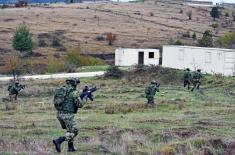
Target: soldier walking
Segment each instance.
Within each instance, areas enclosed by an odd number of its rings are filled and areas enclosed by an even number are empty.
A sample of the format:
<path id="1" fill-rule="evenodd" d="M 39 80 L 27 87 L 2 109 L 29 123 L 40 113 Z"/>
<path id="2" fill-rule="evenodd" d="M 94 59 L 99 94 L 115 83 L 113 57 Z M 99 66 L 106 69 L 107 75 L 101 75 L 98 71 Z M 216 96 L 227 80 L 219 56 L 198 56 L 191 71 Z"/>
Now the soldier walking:
<path id="1" fill-rule="evenodd" d="M 78 134 L 78 128 L 75 121 L 74 114 L 77 113 L 77 108 L 78 108 L 82 107 L 83 103 L 80 98 L 80 94 L 79 93 L 76 89 L 77 85 L 81 82 L 77 79 L 70 79 L 66 80 L 67 85 L 61 87 L 56 89 L 54 99 L 54 105 L 57 110 L 57 118 L 59 121 L 61 125 L 62 129 L 66 129 L 67 133 L 63 136 L 53 140 L 54 145 L 57 152 L 61 152 L 61 144 L 65 141 L 69 142 L 68 143 L 68 152 L 72 152 L 76 151 L 76 149 L 74 145 L 74 139 Z"/>
<path id="2" fill-rule="evenodd" d="M 187 68 L 184 73 L 184 89 L 187 85 L 188 90 L 190 89 L 190 85 L 191 81 L 190 83 L 191 77 L 192 76 L 189 68 Z"/>
<path id="3" fill-rule="evenodd" d="M 156 81 L 152 81 L 145 89 L 145 93 L 147 100 L 147 106 L 149 107 L 153 107 L 154 103 L 154 97 L 157 91 L 158 93 L 159 91 L 159 89 L 160 83 Z"/>
<path id="4" fill-rule="evenodd" d="M 197 89 L 199 89 L 200 85 L 201 85 L 201 81 L 202 77 L 203 77 L 200 69 L 198 69 L 198 70 L 194 72 L 192 77 L 193 89 L 192 87 L 191 91 L 194 91 L 195 87 Z"/>

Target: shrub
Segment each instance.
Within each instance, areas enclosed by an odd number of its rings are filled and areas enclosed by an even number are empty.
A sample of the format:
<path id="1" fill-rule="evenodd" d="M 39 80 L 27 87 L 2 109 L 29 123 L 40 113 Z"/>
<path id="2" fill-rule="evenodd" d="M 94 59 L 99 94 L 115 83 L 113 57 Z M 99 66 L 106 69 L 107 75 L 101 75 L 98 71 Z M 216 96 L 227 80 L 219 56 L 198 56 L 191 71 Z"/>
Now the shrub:
<path id="1" fill-rule="evenodd" d="M 211 31 L 208 30 L 204 32 L 202 39 L 198 40 L 198 46 L 205 47 L 213 47 L 213 40 Z"/>
<path id="2" fill-rule="evenodd" d="M 221 47 L 232 48 L 235 44 L 235 32 L 231 32 L 224 35 L 225 36 L 219 37 L 219 39 L 217 41 L 217 42 Z"/>
<path id="3" fill-rule="evenodd" d="M 97 41 L 103 41 L 104 39 L 104 37 L 100 35 L 99 34 L 96 38 Z"/>
<path id="4" fill-rule="evenodd" d="M 36 63 L 35 62 L 33 59 L 29 59 L 25 61 L 25 65 L 24 70 L 25 71 L 28 73 L 32 73 L 35 71 L 33 70 Z"/>
<path id="5" fill-rule="evenodd" d="M 155 13 L 151 12 L 149 14 L 151 17 L 155 15 L 153 14 Z"/>
<path id="6" fill-rule="evenodd" d="M 45 41 L 45 40 L 40 39 L 38 42 L 38 46 L 41 47 L 46 47 L 47 45 Z"/>
<path id="7" fill-rule="evenodd" d="M 64 60 L 60 59 L 57 59 L 52 56 L 51 55 L 48 59 L 48 63 L 46 69 L 47 72 L 52 73 L 63 71 L 65 68 L 65 64 Z"/>
<path id="8" fill-rule="evenodd" d="M 52 40 L 52 47 L 60 47 L 61 45 L 60 41 L 57 37 L 53 37 Z"/>
<path id="9" fill-rule="evenodd" d="M 179 13 L 182 14 L 183 13 L 183 9 L 180 9 Z"/>
<path id="10" fill-rule="evenodd" d="M 17 28 L 13 38 L 13 47 L 14 49 L 19 51 L 22 52 L 32 52 L 33 46 L 32 36 L 30 35 L 29 30 L 26 25 L 22 25 Z"/>
<path id="11" fill-rule="evenodd" d="M 123 72 L 116 66 L 109 66 L 104 76 L 104 77 L 109 78 L 122 78 L 123 76 Z"/>
<path id="12" fill-rule="evenodd" d="M 17 56 L 9 56 L 11 57 L 7 57 L 5 58 L 6 62 L 5 67 L 4 65 L 3 73 L 8 73 L 13 74 L 14 80 L 16 79 L 19 74 L 21 70 L 21 63 L 22 63 L 19 57 Z"/>
<path id="13" fill-rule="evenodd" d="M 184 45 L 184 43 L 180 40 L 175 40 L 171 38 L 168 42 L 169 45 Z"/>
<path id="14" fill-rule="evenodd" d="M 189 10 L 187 13 L 187 15 L 190 21 L 192 18 L 192 10 Z"/>
<path id="15" fill-rule="evenodd" d="M 188 30 L 187 32 L 182 34 L 183 37 L 190 38 L 190 32 Z"/>
<path id="16" fill-rule="evenodd" d="M 84 56 L 80 54 L 80 50 L 78 49 L 74 49 L 74 50 L 69 51 L 66 57 L 66 61 L 69 65 L 73 65 L 77 67 L 80 66 L 87 66 L 100 65 L 104 65 L 104 62 L 100 59 L 89 56 Z"/>
<path id="17" fill-rule="evenodd" d="M 217 23 L 213 23 L 211 26 L 214 30 L 219 27 L 219 24 Z"/>
<path id="18" fill-rule="evenodd" d="M 229 17 L 229 13 L 227 11 L 225 14 L 226 17 Z"/>
<path id="19" fill-rule="evenodd" d="M 195 31 L 192 36 L 193 39 L 195 40 L 197 37 Z"/>

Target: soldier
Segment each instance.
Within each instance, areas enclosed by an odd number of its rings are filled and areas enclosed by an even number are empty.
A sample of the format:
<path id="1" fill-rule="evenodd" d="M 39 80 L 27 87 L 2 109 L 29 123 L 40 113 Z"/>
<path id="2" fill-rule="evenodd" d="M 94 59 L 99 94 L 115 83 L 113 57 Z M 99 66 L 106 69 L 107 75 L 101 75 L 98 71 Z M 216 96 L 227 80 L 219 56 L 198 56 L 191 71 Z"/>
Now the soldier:
<path id="1" fill-rule="evenodd" d="M 56 89 L 54 99 L 54 105 L 57 110 L 57 119 L 58 119 L 60 123 L 62 128 L 67 130 L 67 133 L 63 136 L 53 140 L 53 142 L 55 146 L 57 152 L 61 152 L 61 145 L 64 141 L 68 141 L 68 152 L 72 152 L 76 151 L 76 149 L 73 142 L 78 133 L 78 129 L 75 122 L 74 113 L 77 113 L 77 108 L 83 107 L 80 105 L 83 105 L 82 101 L 81 101 L 79 92 L 76 90 L 76 86 L 80 83 L 80 81 L 76 79 L 69 79 L 67 80 L 66 81 L 67 85 Z"/>
<path id="2" fill-rule="evenodd" d="M 202 77 L 203 77 L 200 69 L 197 70 L 197 71 L 193 73 L 192 80 L 192 82 L 194 86 L 191 90 L 192 91 L 194 91 L 195 87 L 197 89 L 199 89 L 200 85 L 201 85 L 201 81 Z"/>
<path id="3" fill-rule="evenodd" d="M 184 73 L 184 87 L 186 87 L 187 85 L 189 91 L 190 87 L 190 83 L 191 77 L 191 73 L 189 68 L 188 67 Z"/>
<path id="4" fill-rule="evenodd" d="M 13 100 L 14 97 L 15 101 L 17 101 L 17 98 L 20 91 L 25 88 L 25 85 L 20 85 L 18 81 L 16 81 L 16 82 L 8 86 L 9 97 L 10 101 L 14 101 Z"/>
<path id="5" fill-rule="evenodd" d="M 159 89 L 160 83 L 156 81 L 152 81 L 151 84 L 146 87 L 145 90 L 146 97 L 148 101 L 147 102 L 147 106 L 148 106 L 152 107 L 154 104 L 154 97 L 157 91 L 158 93 L 159 91 Z"/>

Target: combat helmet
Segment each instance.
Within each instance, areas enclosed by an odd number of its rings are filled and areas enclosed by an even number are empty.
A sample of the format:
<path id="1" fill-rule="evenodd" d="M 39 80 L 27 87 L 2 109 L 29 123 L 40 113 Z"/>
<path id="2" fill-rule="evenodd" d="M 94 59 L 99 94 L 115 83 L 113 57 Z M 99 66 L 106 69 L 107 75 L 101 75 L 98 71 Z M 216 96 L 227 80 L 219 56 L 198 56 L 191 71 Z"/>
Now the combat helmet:
<path id="1" fill-rule="evenodd" d="M 77 86 L 80 82 L 81 81 L 77 78 L 68 78 L 70 79 L 66 79 L 66 83 L 69 84 L 71 84 L 73 86 Z"/>

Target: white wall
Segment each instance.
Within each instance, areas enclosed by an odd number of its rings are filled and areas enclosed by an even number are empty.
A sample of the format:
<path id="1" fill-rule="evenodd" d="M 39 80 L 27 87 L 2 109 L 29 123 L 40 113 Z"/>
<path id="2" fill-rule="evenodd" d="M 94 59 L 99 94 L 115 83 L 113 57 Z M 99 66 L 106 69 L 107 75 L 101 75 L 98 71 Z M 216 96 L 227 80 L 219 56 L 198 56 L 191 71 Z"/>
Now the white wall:
<path id="1" fill-rule="evenodd" d="M 158 49 L 134 49 L 122 48 L 118 48 L 120 49 L 116 49 L 115 54 L 115 65 L 120 66 L 130 66 L 138 64 L 138 59 L 139 61 L 138 55 L 139 57 L 139 52 L 144 52 L 144 64 L 147 65 L 153 64 L 154 65 L 158 65 L 159 63 L 159 57 L 160 53 Z M 154 58 L 149 58 L 149 52 L 154 52 Z"/>
<path id="2" fill-rule="evenodd" d="M 235 66 L 235 55 L 234 57 L 235 50 L 222 49 L 214 48 L 203 48 L 199 47 L 181 46 L 163 46 L 163 57 L 162 66 L 165 67 L 180 69 L 190 68 L 191 70 L 202 69 L 202 72 L 207 73 L 220 73 L 226 75 L 233 75 L 234 69 L 235 68 L 230 66 Z M 226 55 L 230 58 L 226 60 L 227 62 L 228 60 L 229 64 L 229 66 L 225 59 Z M 225 70 L 227 64 L 227 68 L 231 68 L 225 71 Z"/>

